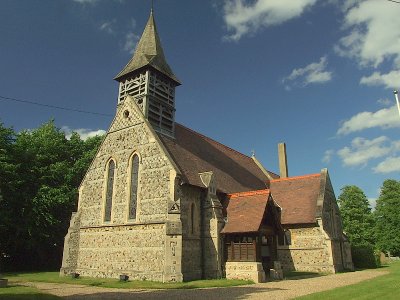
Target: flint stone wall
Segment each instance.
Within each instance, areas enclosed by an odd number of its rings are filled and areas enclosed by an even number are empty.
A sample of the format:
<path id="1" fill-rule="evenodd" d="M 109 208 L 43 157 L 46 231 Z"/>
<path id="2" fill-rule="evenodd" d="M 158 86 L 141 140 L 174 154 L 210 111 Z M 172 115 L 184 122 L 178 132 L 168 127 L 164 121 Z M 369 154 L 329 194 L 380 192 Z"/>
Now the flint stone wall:
<path id="1" fill-rule="evenodd" d="M 292 244 L 289 246 L 278 246 L 278 256 L 283 265 L 284 270 L 291 270 L 317 272 L 327 272 L 332 273 L 346 269 L 353 270 L 350 246 L 343 234 L 343 230 L 342 221 L 334 192 L 327 169 L 321 170 L 321 188 L 319 197 L 317 201 L 317 226 L 300 228 L 300 224 L 295 228 L 290 229 Z"/>
<path id="2" fill-rule="evenodd" d="M 202 248 L 204 260 L 203 265 L 203 274 L 204 278 L 209 279 L 221 278 L 223 276 L 222 267 L 223 261 L 222 238 L 220 233 L 224 225 L 222 210 L 222 206 L 219 200 L 215 194 L 211 192 L 209 188 L 207 196 L 204 200 L 203 205 L 202 226 L 203 246 Z"/>
<path id="3" fill-rule="evenodd" d="M 78 254 L 79 250 L 79 242 L 80 214 L 78 213 L 73 213 L 70 222 L 70 226 L 64 240 L 64 246 L 63 255 L 62 266 L 60 270 L 60 274 L 61 276 L 69 274 L 76 271 Z"/>
<path id="4" fill-rule="evenodd" d="M 346 239 L 343 234 L 343 228 L 342 221 L 339 208 L 332 187 L 329 183 L 325 196 L 323 208 L 323 212 L 322 225 L 324 230 L 331 240 L 332 256 L 334 266 L 336 271 L 353 270 L 354 268 L 352 261 L 351 253 L 350 244 Z"/>
<path id="5" fill-rule="evenodd" d="M 166 245 L 169 241 L 166 231 L 166 224 L 168 220 L 168 203 L 174 202 L 174 179 L 175 170 L 167 156 L 138 109 L 132 98 L 128 97 L 118 106 L 116 116 L 80 187 L 80 197 L 78 205 L 80 217 L 79 243 L 75 252 L 71 250 L 70 264 L 63 267 L 73 270 L 76 261 L 76 271 L 83 276 L 98 277 L 117 277 L 121 274 L 127 274 L 133 279 L 144 279 L 160 281 L 168 280 L 164 275 L 171 269 L 178 281 L 182 278 L 180 266 L 180 262 L 172 267 L 166 265 L 172 260 L 167 257 L 170 250 Z M 135 220 L 128 220 L 129 195 L 130 187 L 130 159 L 135 153 L 140 157 L 137 205 L 137 215 Z M 104 217 L 107 164 L 111 158 L 116 162 L 113 193 L 111 222 L 104 222 Z M 173 252 L 176 257 L 181 257 L 181 248 L 179 244 Z M 180 235 L 174 237 L 180 245 Z"/>
<path id="6" fill-rule="evenodd" d="M 292 271 L 321 272 L 334 273 L 335 269 L 332 260 L 331 243 L 330 239 L 325 236 L 323 229 L 319 226 L 314 226 L 316 227 L 290 229 L 292 244 L 288 246 L 278 246 L 278 259 L 281 263 L 284 271 Z"/>
<path id="7" fill-rule="evenodd" d="M 201 279 L 202 275 L 201 265 L 202 255 L 201 247 L 202 247 L 200 234 L 201 234 L 200 222 L 201 218 L 201 189 L 193 186 L 180 186 L 179 191 L 179 195 L 181 206 L 182 236 L 182 272 L 184 280 L 187 281 Z M 192 221 L 191 215 L 192 204 L 194 204 L 194 217 Z M 192 223 L 193 221 L 193 233 L 192 230 Z"/>
<path id="8" fill-rule="evenodd" d="M 83 276 L 98 277 L 110 277 L 117 278 L 122 274 L 127 274 L 133 280 L 144 280 L 163 281 L 165 225 L 164 224 L 155 224 L 151 225 L 141 225 L 117 226 L 81 229 L 80 234 L 80 244 L 78 265 L 77 272 Z"/>

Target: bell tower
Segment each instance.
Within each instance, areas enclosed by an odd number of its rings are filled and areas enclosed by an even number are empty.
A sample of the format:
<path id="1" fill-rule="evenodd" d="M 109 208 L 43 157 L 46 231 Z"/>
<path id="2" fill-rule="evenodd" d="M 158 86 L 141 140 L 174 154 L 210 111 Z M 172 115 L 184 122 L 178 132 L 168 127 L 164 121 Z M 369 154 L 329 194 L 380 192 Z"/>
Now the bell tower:
<path id="1" fill-rule="evenodd" d="M 134 53 L 133 57 L 118 75 L 114 79 L 119 82 L 118 104 L 122 103 L 128 95 L 132 96 L 136 103 L 142 110 L 144 115 L 156 131 L 174 138 L 175 107 L 175 88 L 181 84 L 174 74 L 166 61 L 154 19 L 153 9 L 152 8 L 148 21 Z"/>

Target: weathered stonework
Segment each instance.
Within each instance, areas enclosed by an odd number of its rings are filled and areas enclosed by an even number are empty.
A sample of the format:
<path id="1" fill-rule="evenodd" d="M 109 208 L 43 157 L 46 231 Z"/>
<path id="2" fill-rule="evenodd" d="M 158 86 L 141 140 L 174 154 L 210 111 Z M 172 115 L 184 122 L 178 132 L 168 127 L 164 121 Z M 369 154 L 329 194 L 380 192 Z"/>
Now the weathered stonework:
<path id="1" fill-rule="evenodd" d="M 137 225 L 82 228 L 80 234 L 80 242 L 78 267 L 75 271 L 83 276 L 98 277 L 112 277 L 117 278 L 121 274 L 127 274 L 133 279 L 162 281 L 163 277 L 165 228 L 165 224 L 154 224 L 150 225 Z"/>
<path id="2" fill-rule="evenodd" d="M 324 234 L 319 226 L 312 227 L 294 228 L 290 229 L 292 243 L 288 246 L 278 246 L 278 259 L 281 263 L 282 266 L 285 271 L 291 271 L 295 270 L 299 271 L 318 272 L 324 272 L 333 273 L 335 270 L 332 262 L 330 250 L 330 240 L 325 238 Z"/>
<path id="3" fill-rule="evenodd" d="M 179 190 L 179 196 L 181 200 L 182 241 L 182 269 L 183 277 L 185 281 L 198 279 L 202 279 L 202 252 L 201 225 L 201 201 L 202 189 L 195 187 L 182 185 Z"/>
<path id="4" fill-rule="evenodd" d="M 67 233 L 65 237 L 63 257 L 62 265 L 60 271 L 60 275 L 67 275 L 75 271 L 77 266 L 77 261 L 79 249 L 79 237 L 80 217 L 80 213 L 73 213 L 70 222 L 70 226 Z"/>
<path id="5" fill-rule="evenodd" d="M 326 169 L 322 170 L 320 195 L 317 202 L 317 221 L 315 225 L 299 225 L 295 228 L 290 228 L 291 238 L 292 243 L 288 246 L 278 246 L 278 256 L 283 266 L 284 270 L 290 270 L 333 273 L 346 269 L 353 270 L 350 245 L 346 238 L 344 237 L 340 213 L 332 186 Z"/>
<path id="6" fill-rule="evenodd" d="M 131 97 L 127 97 L 118 107 L 116 116 L 80 187 L 80 195 L 77 214 L 81 221 L 71 221 L 71 227 L 65 241 L 65 249 L 74 249 L 65 252 L 62 273 L 77 272 L 83 276 L 100 277 L 117 277 L 121 274 L 127 274 L 133 279 L 144 279 L 162 281 L 182 281 L 181 263 L 182 257 L 182 227 L 179 214 L 169 215 L 169 203 L 174 203 L 177 173 L 176 168 L 154 132 Z M 130 160 L 133 154 L 140 156 L 136 220 L 128 220 L 130 180 Z M 104 222 L 106 179 L 106 166 L 111 158 L 116 164 L 112 203 L 111 222 Z"/>
<path id="7" fill-rule="evenodd" d="M 256 283 L 265 282 L 266 280 L 266 275 L 260 262 L 226 262 L 226 279 L 230 279 L 252 280 Z"/>
<path id="8" fill-rule="evenodd" d="M 223 258 L 223 254 L 221 230 L 225 224 L 223 220 L 222 206 L 216 194 L 216 189 L 215 180 L 213 172 L 205 172 L 199 174 L 203 183 L 207 189 L 207 191 L 202 201 L 202 217 L 201 232 L 203 243 L 202 247 L 203 255 L 203 277 L 207 279 L 221 278 L 223 274 L 222 270 Z"/>

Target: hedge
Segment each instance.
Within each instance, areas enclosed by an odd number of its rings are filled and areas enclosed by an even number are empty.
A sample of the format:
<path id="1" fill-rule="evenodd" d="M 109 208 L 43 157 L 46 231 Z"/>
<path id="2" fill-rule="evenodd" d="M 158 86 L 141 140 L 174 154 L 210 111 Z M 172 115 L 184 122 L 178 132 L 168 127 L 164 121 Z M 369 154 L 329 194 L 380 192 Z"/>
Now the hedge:
<path id="1" fill-rule="evenodd" d="M 373 247 L 369 245 L 363 245 L 353 246 L 352 244 L 351 249 L 354 266 L 356 268 L 376 268 L 380 266 L 380 260 L 379 253 L 375 253 Z"/>

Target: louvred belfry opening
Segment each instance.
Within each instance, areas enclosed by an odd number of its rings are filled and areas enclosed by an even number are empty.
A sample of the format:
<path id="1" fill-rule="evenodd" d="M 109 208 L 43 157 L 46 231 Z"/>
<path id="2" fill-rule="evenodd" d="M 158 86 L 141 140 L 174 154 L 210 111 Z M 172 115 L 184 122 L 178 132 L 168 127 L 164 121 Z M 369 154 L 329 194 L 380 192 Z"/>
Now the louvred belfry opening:
<path id="1" fill-rule="evenodd" d="M 119 82 L 118 104 L 122 103 L 128 95 L 132 96 L 148 120 L 156 131 L 174 137 L 175 107 L 175 87 L 181 84 L 174 74 L 166 61 L 155 23 L 153 11 L 151 11 L 150 16 L 143 33 L 138 43 L 133 57 L 118 75 L 114 79 Z"/>

